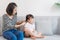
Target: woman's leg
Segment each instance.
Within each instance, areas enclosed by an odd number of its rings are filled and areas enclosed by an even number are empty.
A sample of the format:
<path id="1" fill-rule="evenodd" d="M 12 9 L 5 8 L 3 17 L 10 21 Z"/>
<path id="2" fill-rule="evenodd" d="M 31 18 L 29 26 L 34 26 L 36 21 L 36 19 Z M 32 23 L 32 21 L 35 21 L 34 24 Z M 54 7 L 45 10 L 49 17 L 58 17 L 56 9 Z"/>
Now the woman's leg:
<path id="1" fill-rule="evenodd" d="M 17 40 L 17 38 L 12 32 L 8 31 L 4 32 L 3 33 L 3 37 L 7 39 L 8 40 Z"/>
<path id="2" fill-rule="evenodd" d="M 21 31 L 17 31 L 14 33 L 17 37 L 17 40 L 23 40 L 24 36 L 23 32 Z"/>

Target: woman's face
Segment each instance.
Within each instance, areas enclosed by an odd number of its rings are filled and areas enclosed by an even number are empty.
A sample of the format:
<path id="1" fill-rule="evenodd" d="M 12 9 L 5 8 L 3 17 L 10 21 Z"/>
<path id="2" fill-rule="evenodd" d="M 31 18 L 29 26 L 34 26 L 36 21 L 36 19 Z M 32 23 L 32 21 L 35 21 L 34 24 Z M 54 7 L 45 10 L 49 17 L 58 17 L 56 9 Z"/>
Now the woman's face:
<path id="1" fill-rule="evenodd" d="M 13 10 L 13 14 L 14 16 L 17 12 L 17 8 L 16 6 Z"/>

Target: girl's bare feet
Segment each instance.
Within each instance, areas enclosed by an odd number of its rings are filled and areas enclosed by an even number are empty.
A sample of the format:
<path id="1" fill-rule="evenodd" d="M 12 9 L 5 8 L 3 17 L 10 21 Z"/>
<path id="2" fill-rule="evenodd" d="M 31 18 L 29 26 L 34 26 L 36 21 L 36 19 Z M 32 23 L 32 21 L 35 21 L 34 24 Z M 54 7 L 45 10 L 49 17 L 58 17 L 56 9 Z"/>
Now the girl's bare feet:
<path id="1" fill-rule="evenodd" d="M 44 38 L 46 36 L 40 36 L 40 38 Z"/>
<path id="2" fill-rule="evenodd" d="M 36 37 L 31 36 L 31 38 L 32 40 L 36 40 Z"/>
<path id="3" fill-rule="evenodd" d="M 42 36 L 42 33 L 38 33 L 38 36 L 39 34 L 40 38 L 44 38 L 46 36 Z"/>

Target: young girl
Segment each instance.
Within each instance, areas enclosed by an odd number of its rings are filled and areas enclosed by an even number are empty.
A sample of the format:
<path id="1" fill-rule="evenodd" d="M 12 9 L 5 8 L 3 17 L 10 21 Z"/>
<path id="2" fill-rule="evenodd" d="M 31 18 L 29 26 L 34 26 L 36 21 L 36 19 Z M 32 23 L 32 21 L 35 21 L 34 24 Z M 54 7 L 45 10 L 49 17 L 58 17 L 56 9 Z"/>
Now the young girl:
<path id="1" fill-rule="evenodd" d="M 45 37 L 41 35 L 43 34 L 37 32 L 35 29 L 34 17 L 33 15 L 29 14 L 26 16 L 26 23 L 24 27 L 25 27 L 25 31 L 24 29 L 25 33 L 26 36 L 31 36 L 31 38 L 43 38 Z"/>

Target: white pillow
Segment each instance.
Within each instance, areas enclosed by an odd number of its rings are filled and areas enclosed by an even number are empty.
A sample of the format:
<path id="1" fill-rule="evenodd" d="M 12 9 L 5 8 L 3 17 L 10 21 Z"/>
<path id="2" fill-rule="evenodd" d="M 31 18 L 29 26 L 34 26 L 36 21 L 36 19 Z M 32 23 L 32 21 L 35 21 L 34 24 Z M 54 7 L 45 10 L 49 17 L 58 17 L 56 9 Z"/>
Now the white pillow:
<path id="1" fill-rule="evenodd" d="M 36 25 L 37 31 L 42 33 L 44 35 L 53 35 L 52 26 L 51 22 L 52 24 L 51 19 L 52 18 L 44 16 L 42 17 L 36 17 Z"/>

